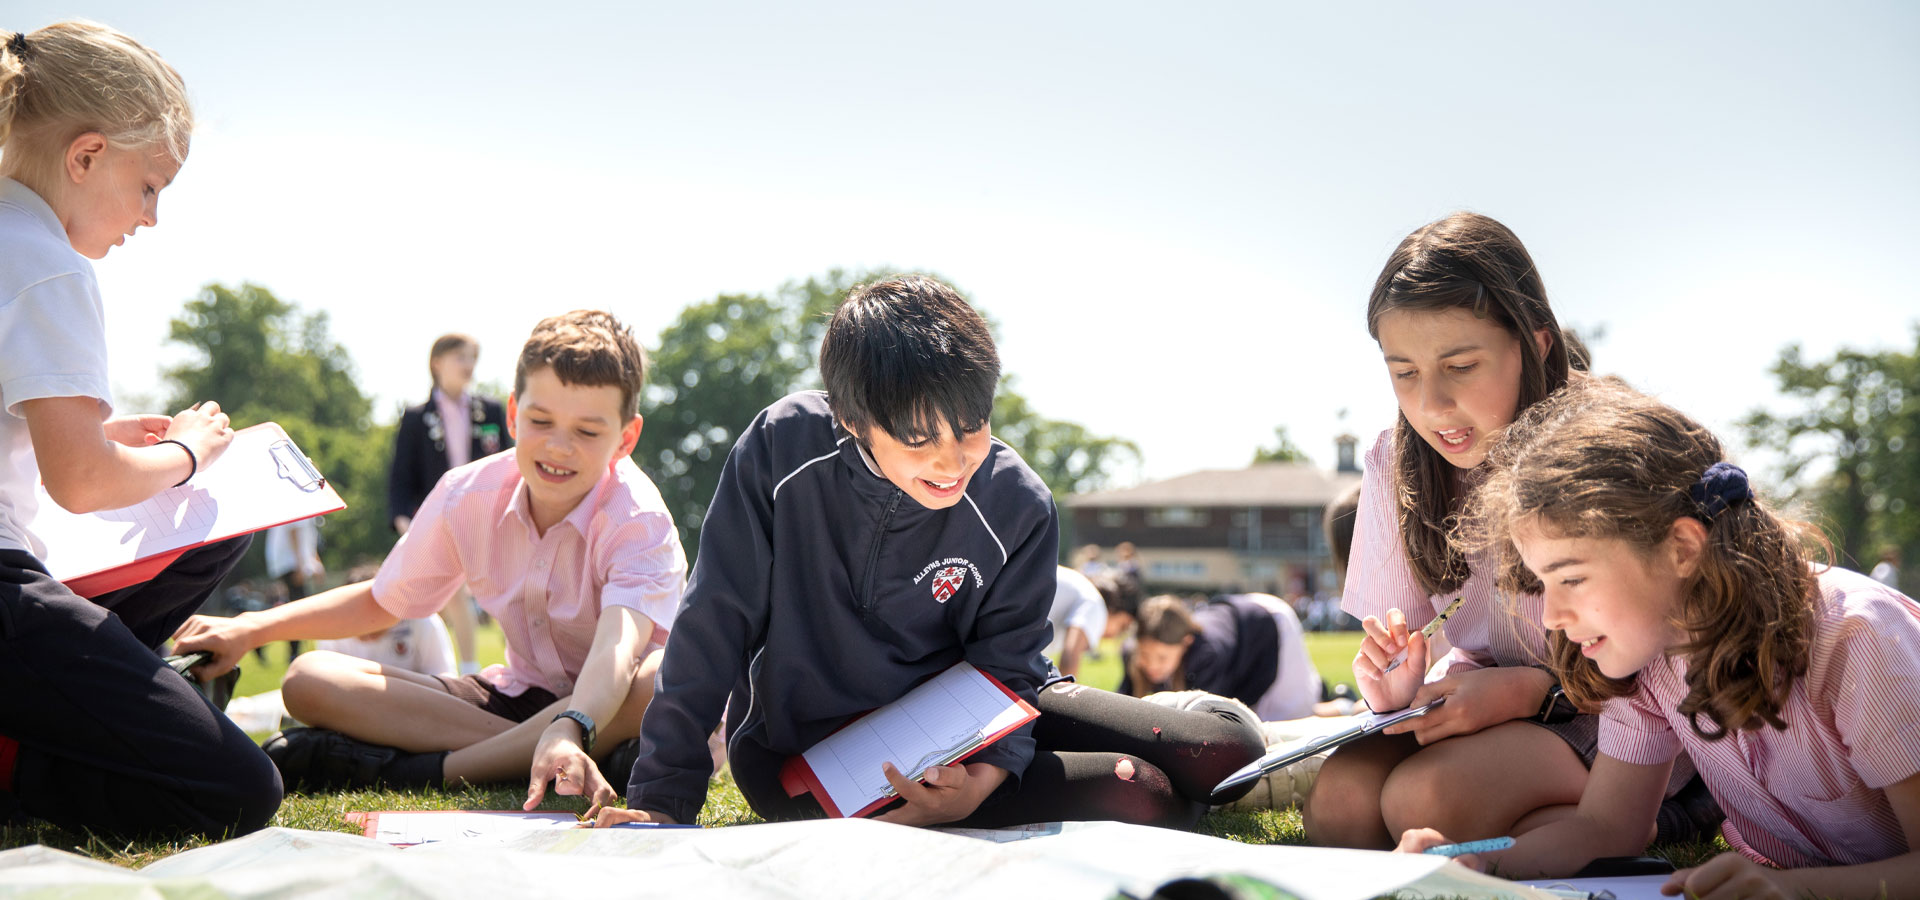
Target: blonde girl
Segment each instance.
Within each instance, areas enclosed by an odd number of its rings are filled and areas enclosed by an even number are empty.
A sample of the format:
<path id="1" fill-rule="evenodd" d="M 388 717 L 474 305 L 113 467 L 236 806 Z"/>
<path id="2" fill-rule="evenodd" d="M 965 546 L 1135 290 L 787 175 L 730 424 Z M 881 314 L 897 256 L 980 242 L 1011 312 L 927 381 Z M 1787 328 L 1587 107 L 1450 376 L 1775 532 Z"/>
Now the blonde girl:
<path id="1" fill-rule="evenodd" d="M 0 703 L 0 814 L 15 810 L 72 829 L 115 835 L 236 834 L 266 825 L 282 798 L 278 774 L 253 742 L 163 663 L 155 652 L 208 595 L 248 547 L 246 537 L 188 551 L 149 582 L 84 600 L 48 575 L 42 561 L 47 549 L 35 531 L 37 483 L 63 508 L 79 512 L 126 507 L 188 481 L 219 458 L 234 435 L 217 403 L 204 401 L 175 415 L 112 415 L 103 306 L 90 263 L 158 219 L 158 200 L 186 159 L 193 118 L 179 75 L 155 53 L 123 33 L 89 22 L 63 22 L 29 33 L 0 33 L 0 267 L 0 678 L 9 687 Z"/>

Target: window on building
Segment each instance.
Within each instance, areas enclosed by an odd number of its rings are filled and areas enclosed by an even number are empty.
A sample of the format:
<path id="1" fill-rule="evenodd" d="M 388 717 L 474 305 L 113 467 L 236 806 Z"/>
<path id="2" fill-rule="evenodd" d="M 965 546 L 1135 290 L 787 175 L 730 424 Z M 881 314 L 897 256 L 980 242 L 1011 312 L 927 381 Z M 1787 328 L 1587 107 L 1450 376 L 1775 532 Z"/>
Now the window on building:
<path id="1" fill-rule="evenodd" d="M 1097 522 L 1101 527 L 1110 528 L 1121 528 L 1127 526 L 1127 513 L 1125 509 L 1100 509 L 1097 516 Z"/>
<path id="2" fill-rule="evenodd" d="M 1189 580 L 1204 577 L 1207 571 L 1205 564 L 1199 561 L 1183 560 L 1157 560 L 1150 563 L 1148 569 L 1151 578 L 1158 580 Z"/>
<path id="3" fill-rule="evenodd" d="M 1207 510 L 1183 506 L 1170 506 L 1147 510 L 1147 521 L 1150 526 L 1163 527 L 1193 527 L 1207 525 L 1209 518 Z"/>

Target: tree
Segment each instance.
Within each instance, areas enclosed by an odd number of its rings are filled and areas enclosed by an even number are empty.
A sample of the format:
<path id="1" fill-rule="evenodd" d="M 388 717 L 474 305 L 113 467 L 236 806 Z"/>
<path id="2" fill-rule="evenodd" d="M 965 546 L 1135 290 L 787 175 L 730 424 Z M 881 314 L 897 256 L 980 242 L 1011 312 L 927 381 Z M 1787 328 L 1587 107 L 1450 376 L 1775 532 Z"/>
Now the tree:
<path id="1" fill-rule="evenodd" d="M 324 534 L 328 556 L 338 567 L 381 557 L 392 543 L 385 516 L 385 481 L 391 454 L 391 427 L 371 425 L 371 399 L 359 390 L 348 351 L 331 337 L 326 313 L 306 314 L 259 285 L 243 284 L 236 289 L 215 283 L 207 286 L 170 322 L 169 339 L 190 348 L 194 358 L 163 372 L 172 389 L 171 410 L 205 400 L 216 400 L 238 428 L 270 420 L 281 425 L 347 502 L 348 509 L 327 517 Z"/>
<path id="2" fill-rule="evenodd" d="M 854 286 L 901 271 L 884 268 L 859 272 L 834 269 L 821 276 L 786 283 L 772 295 L 724 295 L 689 306 L 662 333 L 651 360 L 646 409 L 652 411 L 635 459 L 657 484 L 674 515 L 690 558 L 697 553 L 700 527 L 732 444 L 760 410 L 793 391 L 821 387 L 815 362 L 829 316 Z M 1040 417 L 1004 377 L 993 412 L 993 430 L 1045 479 L 1058 497 L 1099 486 L 1112 465 L 1139 452 L 1130 441 L 1091 434 L 1079 424 Z"/>
<path id="3" fill-rule="evenodd" d="M 1112 469 L 1121 464 L 1137 465 L 1141 457 L 1137 443 L 1122 438 L 1097 435 L 1077 423 L 1046 418 L 1033 410 L 1028 400 L 1014 389 L 1014 376 L 1005 375 L 995 398 L 992 420 L 992 433 L 1016 451 L 1051 489 L 1057 502 L 1075 494 L 1093 491 L 1106 486 Z"/>
<path id="4" fill-rule="evenodd" d="M 1811 502 L 1847 565 L 1870 565 L 1883 543 L 1901 547 L 1910 560 L 1920 548 L 1920 376 L 1920 326 L 1916 326 L 1914 350 L 1869 352 L 1843 348 L 1829 360 L 1808 362 L 1797 344 L 1785 347 L 1771 369 L 1784 395 L 1799 402 L 1800 410 L 1782 416 L 1757 408 L 1741 424 L 1750 443 L 1780 451 L 1784 458 L 1784 480 L 1790 496 Z M 1830 460 L 1830 467 L 1815 465 Z"/>
<path id="5" fill-rule="evenodd" d="M 1252 463 L 1289 462 L 1307 463 L 1311 461 L 1309 456 L 1291 440 L 1286 427 L 1282 425 L 1275 428 L 1275 442 L 1273 446 L 1257 448 Z"/>

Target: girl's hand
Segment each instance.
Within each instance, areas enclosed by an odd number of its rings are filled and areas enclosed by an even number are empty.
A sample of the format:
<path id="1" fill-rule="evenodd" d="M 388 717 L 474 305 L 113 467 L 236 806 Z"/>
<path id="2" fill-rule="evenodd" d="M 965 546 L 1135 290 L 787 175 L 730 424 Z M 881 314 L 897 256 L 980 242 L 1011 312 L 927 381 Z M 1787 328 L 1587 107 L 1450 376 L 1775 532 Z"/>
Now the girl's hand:
<path id="1" fill-rule="evenodd" d="M 596 815 L 589 816 L 593 828 L 606 828 L 625 823 L 649 823 L 669 825 L 681 824 L 665 814 L 622 808 L 601 808 Z"/>
<path id="2" fill-rule="evenodd" d="M 109 418 L 102 423 L 103 432 L 108 440 L 130 447 L 150 446 L 165 437 L 172 420 L 167 416 L 152 414 L 135 414 Z"/>
<path id="3" fill-rule="evenodd" d="M 1417 631 L 1409 632 L 1403 611 L 1394 608 L 1388 610 L 1385 623 L 1376 617 L 1368 616 L 1362 622 L 1365 635 L 1353 663 L 1357 686 L 1370 709 L 1376 712 L 1389 712 L 1407 707 L 1421 686 L 1428 663 L 1428 649 L 1425 636 Z M 1406 659 L 1390 673 L 1384 671 L 1394 657 L 1403 649 L 1407 651 Z"/>
<path id="4" fill-rule="evenodd" d="M 978 806 L 1006 777 L 1006 770 L 986 764 L 939 766 L 928 768 L 924 774 L 927 783 L 923 785 L 902 775 L 891 763 L 883 763 L 883 773 L 906 803 L 877 817 L 881 821 L 920 826 L 942 824 L 964 818 L 972 813 Z"/>
<path id="5" fill-rule="evenodd" d="M 1787 900 L 1800 895 L 1778 880 L 1780 873 L 1765 867 L 1737 853 L 1729 852 L 1717 856 L 1698 867 L 1676 871 L 1661 887 L 1661 894 L 1670 896 L 1684 893 L 1690 898 L 1701 900 L 1741 900 L 1745 898 L 1765 898 L 1769 900 Z"/>
<path id="6" fill-rule="evenodd" d="M 561 719 L 552 723 L 542 734 L 531 765 L 529 790 L 523 809 L 529 811 L 535 809 L 544 798 L 546 782 L 553 780 L 556 794 L 572 796 L 588 796 L 592 802 L 587 817 L 596 819 L 596 813 L 619 799 L 619 795 L 605 779 L 594 762 L 581 748 L 575 739 L 579 726 L 570 719 Z"/>
<path id="7" fill-rule="evenodd" d="M 1438 831 L 1430 828 L 1418 828 L 1406 830 L 1394 852 L 1414 854 L 1421 853 L 1432 847 L 1453 843 Z M 1454 860 L 1476 871 L 1485 872 L 1485 864 L 1475 853 L 1454 857 Z"/>
<path id="8" fill-rule="evenodd" d="M 183 655 L 198 651 L 207 651 L 213 654 L 210 661 L 192 670 L 201 681 L 209 681 L 231 670 L 250 651 L 260 643 L 253 635 L 251 621 L 244 615 L 236 617 L 191 616 L 173 634 L 173 653 Z"/>
<path id="9" fill-rule="evenodd" d="M 223 453 L 233 440 L 234 435 L 229 418 L 214 401 L 206 401 L 182 411 L 172 418 L 165 433 L 166 438 L 180 441 L 193 450 L 199 470 L 205 470 Z"/>
<path id="10" fill-rule="evenodd" d="M 1533 715 L 1540 707 L 1551 684 L 1551 676 L 1537 669 L 1516 666 L 1469 670 L 1420 686 L 1411 703 L 1422 705 L 1444 697 L 1447 702 L 1426 715 L 1387 727 L 1382 732 L 1392 734 L 1411 734 L 1424 746 L 1448 737 L 1474 733 L 1500 723 Z"/>

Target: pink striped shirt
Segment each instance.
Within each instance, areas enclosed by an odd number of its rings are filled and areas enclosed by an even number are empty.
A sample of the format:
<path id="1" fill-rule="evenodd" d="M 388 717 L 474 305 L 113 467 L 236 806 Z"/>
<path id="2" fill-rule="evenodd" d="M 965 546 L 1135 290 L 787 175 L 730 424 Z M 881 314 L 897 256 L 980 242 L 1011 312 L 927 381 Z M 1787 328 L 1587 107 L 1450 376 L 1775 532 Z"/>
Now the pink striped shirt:
<path id="1" fill-rule="evenodd" d="M 517 697 L 531 685 L 564 697 L 571 694 L 590 649 L 602 608 L 620 606 L 635 609 L 655 623 L 650 647 L 664 644 L 678 607 L 687 567 L 673 519 L 652 482 L 628 458 L 620 458 L 567 517 L 538 535 L 512 449 L 449 471 L 423 502 L 408 532 L 388 555 L 374 581 L 373 592 L 379 605 L 400 618 L 418 618 L 439 611 L 464 583 L 482 607 L 500 623 L 505 637 L 507 665 L 490 667 L 481 674 L 506 694 Z"/>
<path id="2" fill-rule="evenodd" d="M 1602 717 L 1599 751 L 1624 762 L 1646 765 L 1664 762 L 1685 750 L 1727 816 L 1722 832 L 1732 846 L 1751 858 L 1789 868 L 1857 864 L 1889 858 L 1910 850 L 1883 788 L 1920 772 L 1920 603 L 1858 573 L 1836 568 L 1821 573 L 1808 672 L 1793 686 L 1780 717 L 1789 725 L 1783 732 L 1764 725 L 1711 742 L 1700 738 L 1676 708 L 1687 692 L 1684 659 L 1665 658 L 1638 673 L 1636 694 L 1610 701 Z"/>
<path id="3" fill-rule="evenodd" d="M 1393 479 L 1393 429 L 1384 431 L 1367 454 L 1347 576 L 1341 602 L 1342 609 L 1359 619 L 1371 615 L 1384 619 L 1390 608 L 1402 609 L 1411 630 L 1426 625 L 1457 596 L 1465 598 L 1460 608 L 1441 626 L 1451 650 L 1430 669 L 1430 681 L 1450 673 L 1495 666 L 1530 666 L 1546 664 L 1543 598 L 1538 595 L 1511 596 L 1497 590 L 1490 560 L 1478 555 L 1470 559 L 1470 577 L 1455 594 L 1429 595 L 1417 584 L 1400 535 Z"/>

